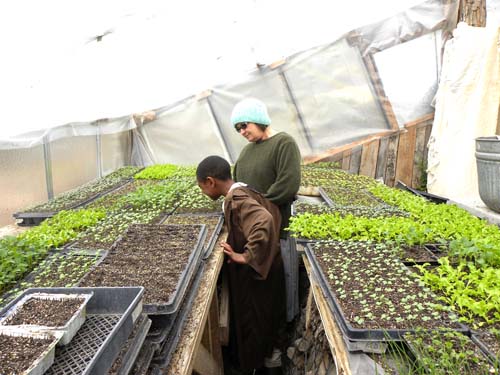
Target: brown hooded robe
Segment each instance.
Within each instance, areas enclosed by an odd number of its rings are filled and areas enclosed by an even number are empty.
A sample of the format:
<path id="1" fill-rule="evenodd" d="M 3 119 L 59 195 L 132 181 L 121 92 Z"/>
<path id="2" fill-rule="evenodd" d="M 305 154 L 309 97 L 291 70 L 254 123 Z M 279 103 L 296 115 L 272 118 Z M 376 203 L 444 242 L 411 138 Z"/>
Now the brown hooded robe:
<path id="1" fill-rule="evenodd" d="M 224 212 L 228 235 L 227 241 L 237 253 L 243 253 L 248 260 L 248 264 L 225 263 L 224 270 L 228 275 L 230 298 L 231 333 L 230 346 L 234 353 L 241 369 L 261 368 L 264 363 L 264 358 L 270 356 L 273 348 L 278 345 L 277 339 L 278 333 L 285 321 L 285 290 L 284 273 L 279 244 L 280 225 L 281 217 L 278 207 L 263 197 L 263 195 L 248 187 L 237 187 L 229 192 L 224 201 Z"/>

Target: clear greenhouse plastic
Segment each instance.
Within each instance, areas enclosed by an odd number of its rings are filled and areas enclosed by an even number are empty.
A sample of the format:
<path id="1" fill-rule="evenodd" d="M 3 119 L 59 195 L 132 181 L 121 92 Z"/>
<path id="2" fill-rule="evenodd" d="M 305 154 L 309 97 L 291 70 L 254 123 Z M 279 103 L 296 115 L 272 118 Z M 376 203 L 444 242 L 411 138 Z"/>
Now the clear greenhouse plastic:
<path id="1" fill-rule="evenodd" d="M 79 122 L 77 117 L 71 123 L 12 136 L 0 136 L 0 170 L 3 176 L 12 176 L 9 182 L 2 178 L 0 193 L 13 199 L 0 205 L 0 221 L 7 224 L 9 213 L 104 175 L 123 165 L 148 165 L 154 163 L 194 164 L 207 155 L 218 154 L 234 162 L 246 141 L 234 131 L 229 121 L 230 112 L 235 103 L 246 96 L 258 97 L 267 104 L 274 129 L 288 132 L 296 139 L 303 157 L 313 155 L 367 136 L 396 129 L 433 111 L 431 104 L 436 90 L 440 70 L 442 46 L 455 26 L 458 0 L 429 0 L 419 3 L 408 1 L 414 7 L 401 11 L 402 4 L 396 8 L 399 12 L 387 18 L 359 28 L 340 30 L 341 25 L 328 26 L 327 19 L 318 7 L 318 23 L 334 38 L 326 43 L 327 34 L 309 40 L 313 46 L 299 51 L 289 48 L 290 43 L 271 45 L 280 41 L 276 35 L 269 35 L 269 41 L 257 40 L 250 48 L 255 54 L 243 54 L 241 45 L 224 46 L 230 53 L 222 58 L 237 65 L 237 53 L 241 51 L 241 70 L 227 70 L 227 74 L 212 75 L 219 83 L 202 76 L 198 87 L 188 85 L 181 90 L 176 86 L 162 85 L 163 80 L 158 76 L 158 86 L 146 85 L 150 90 L 157 90 L 156 97 L 166 97 L 163 106 L 150 108 L 131 106 L 125 108 L 115 105 L 109 114 L 122 110 L 122 116 Z M 266 56 L 285 53 L 282 63 L 254 64 L 248 58 L 259 59 L 275 47 L 277 52 Z M 188 64 L 187 72 L 178 72 L 180 81 L 185 74 L 201 75 L 196 68 Z M 299 32 L 294 25 L 289 25 L 291 37 Z M 135 96 L 140 88 L 131 81 L 131 89 Z M 394 14 L 387 4 L 379 7 L 387 6 L 385 14 Z M 186 93 L 186 87 L 192 90 L 189 96 L 177 97 Z M 302 47 L 307 42 L 300 40 L 296 44 Z M 36 169 L 33 174 L 24 173 L 29 169 Z M 145 97 L 153 96 L 152 92 L 144 92 Z M 90 110 L 89 114 L 106 113 Z M 17 160 L 15 168 L 11 160 Z M 37 183 L 31 183 L 34 175 Z M 147 103 L 158 103 L 157 99 Z M 156 62 L 151 69 L 157 69 Z"/>

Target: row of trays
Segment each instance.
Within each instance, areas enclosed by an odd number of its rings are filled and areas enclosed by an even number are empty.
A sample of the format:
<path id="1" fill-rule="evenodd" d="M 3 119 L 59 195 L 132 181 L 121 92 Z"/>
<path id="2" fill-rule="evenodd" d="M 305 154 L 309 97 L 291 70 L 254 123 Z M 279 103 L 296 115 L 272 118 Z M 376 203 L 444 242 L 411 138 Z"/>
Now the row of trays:
<path id="1" fill-rule="evenodd" d="M 22 226 L 37 226 L 43 221 L 57 214 L 58 211 L 35 211 L 31 212 L 14 212 L 13 217 L 18 220 L 17 225 Z M 134 179 L 126 179 L 111 188 L 105 190 L 94 194 L 85 199 L 65 207 L 66 210 L 68 210 L 85 207 L 87 205 L 91 203 L 104 195 L 108 194 L 117 190 L 132 182 Z"/>
<path id="2" fill-rule="evenodd" d="M 135 323 L 142 314 L 142 299 L 144 287 L 132 287 L 110 288 L 106 287 L 92 288 L 77 288 L 30 288 L 0 311 L 2 321 L 8 321 L 23 313 L 23 306 L 37 299 L 68 300 L 76 297 L 83 302 L 63 326 L 44 326 L 25 323 L 21 325 L 0 326 L 0 336 L 12 343 L 8 350 L 1 350 L 7 358 L 2 358 L 0 365 L 0 373 L 14 373 L 34 375 L 44 374 L 106 374 L 124 343 L 128 338 Z M 25 351 L 30 358 L 26 363 L 19 363 L 19 356 L 9 356 L 9 352 L 14 353 L 14 348 Z M 31 343 L 29 347 L 25 345 L 23 339 Z M 13 366 L 25 366 L 21 368 L 15 367 L 16 371 L 12 370 Z"/>
<path id="3" fill-rule="evenodd" d="M 223 218 L 219 215 L 219 223 L 212 233 L 211 237 L 208 241 L 206 225 L 198 225 L 199 230 L 195 246 L 175 286 L 175 292 L 163 303 L 143 303 L 144 288 L 140 288 L 140 306 L 136 303 L 137 308 L 132 312 L 132 318 L 125 331 L 115 332 L 113 327 L 123 324 L 119 315 L 125 312 L 122 293 L 128 287 L 112 288 L 30 288 L 3 308 L 0 317 L 5 315 L 28 294 L 49 291 L 68 295 L 77 291 L 81 293 L 88 291 L 87 318 L 71 341 L 61 348 L 52 345 L 34 371 L 30 370 L 27 374 L 33 375 L 42 374 L 49 366 L 52 355 L 53 361 L 46 373 L 106 374 L 118 353 L 120 365 L 113 365 L 112 374 L 126 375 L 134 368 L 134 373 L 140 373 L 147 370 L 151 361 L 158 367 L 167 365 L 179 339 L 180 333 L 198 286 L 204 257 L 210 255 L 222 227 Z M 61 251 L 84 257 L 99 257 L 87 274 L 98 267 L 109 256 L 107 251 L 87 251 L 70 247 Z M 91 344 L 94 339 L 104 338 L 107 334 L 118 335 L 118 339 L 111 338 L 105 342 Z M 119 343 L 113 348 L 103 349 L 110 341 Z M 35 271 L 24 280 L 33 280 L 37 277 Z M 96 356 L 86 353 L 92 349 L 97 349 Z M 136 332 L 134 337 L 129 337 L 133 326 Z M 129 350 L 124 351 L 126 340 L 130 344 Z M 82 362 L 81 358 L 92 358 L 90 362 Z M 54 337 L 54 342 L 62 343 L 59 338 Z M 167 225 L 158 225 L 158 228 L 167 228 Z M 181 225 L 168 225 L 176 228 Z M 43 334 L 39 328 L 37 334 Z M 139 315 L 145 317 L 138 320 Z M 91 337 L 95 333 L 98 337 Z"/>
<path id="4" fill-rule="evenodd" d="M 315 254 L 315 246 L 313 242 L 302 244 L 304 252 L 311 266 L 312 272 L 312 276 L 318 283 L 322 291 L 331 312 L 341 330 L 343 338 L 348 347 L 370 348 L 370 344 L 378 348 L 377 343 L 393 341 L 406 341 L 405 335 L 410 333 L 421 332 L 410 326 L 402 329 L 378 329 L 368 328 L 364 329 L 354 327 L 349 318 L 345 313 L 339 300 L 336 294 L 332 289 L 329 282 L 329 277 L 324 272 Z M 466 325 L 456 322 L 455 328 L 448 328 L 455 332 L 462 334 L 470 338 L 480 349 L 492 366 L 500 366 L 500 359 L 498 355 L 489 350 L 487 346 L 483 343 L 478 335 Z M 433 329 L 429 329 L 428 332 L 433 332 Z"/>

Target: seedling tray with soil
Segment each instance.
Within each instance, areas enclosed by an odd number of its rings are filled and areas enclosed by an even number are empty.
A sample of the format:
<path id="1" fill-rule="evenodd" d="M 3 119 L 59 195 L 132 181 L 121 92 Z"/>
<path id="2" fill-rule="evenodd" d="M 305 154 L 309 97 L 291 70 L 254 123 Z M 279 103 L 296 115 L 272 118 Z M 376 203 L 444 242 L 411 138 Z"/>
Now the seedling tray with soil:
<path id="1" fill-rule="evenodd" d="M 12 302 L 10 305 L 0 312 L 0 325 L 19 327 L 36 330 L 38 332 L 45 332 L 60 331 L 64 334 L 58 344 L 61 345 L 67 345 L 85 321 L 86 317 L 86 306 L 93 293 L 75 295 L 63 294 L 28 293 Z"/>
<path id="2" fill-rule="evenodd" d="M 54 362 L 45 375 L 66 374 L 104 374 L 109 370 L 132 331 L 135 323 L 141 315 L 142 309 L 142 298 L 144 290 L 142 287 L 126 287 L 120 288 L 105 287 L 101 288 L 36 288 L 26 291 L 30 293 L 87 294 L 94 293 L 87 305 L 87 319 L 68 345 L 56 347 Z"/>
<path id="3" fill-rule="evenodd" d="M 2 308 L 22 293 L 28 288 L 41 287 L 70 287 L 75 286 L 94 264 L 103 259 L 107 252 L 101 251 L 93 251 L 95 252 L 72 250 L 58 250 L 52 253 L 43 261 L 28 275 L 14 287 L 4 294 L 0 299 L 0 308 Z"/>
<path id="4" fill-rule="evenodd" d="M 331 308 L 347 338 L 354 341 L 361 340 L 400 340 L 403 333 L 413 330 L 418 327 L 428 330 L 443 328 L 449 328 L 462 332 L 469 332 L 468 328 L 457 322 L 456 318 L 450 311 L 450 307 L 440 304 L 435 295 L 418 281 L 416 276 L 410 273 L 394 253 L 393 249 L 382 243 L 343 241 L 345 242 L 325 241 L 306 247 L 306 254 L 313 267 L 314 275 L 319 281 Z"/>
<path id="5" fill-rule="evenodd" d="M 107 374 L 108 375 L 124 375 L 129 374 L 137 358 L 151 325 L 151 321 L 146 314 L 142 314 L 135 323 L 132 331 L 129 337 L 121 349 L 119 354 Z"/>
<path id="6" fill-rule="evenodd" d="M 13 215 L 17 219 L 24 220 L 18 225 L 37 225 L 46 218 L 54 216 L 58 212 L 62 210 L 66 210 L 84 206 L 101 196 L 118 188 L 130 181 L 132 176 L 141 168 L 133 167 L 124 167 L 103 178 L 91 181 L 74 189 L 64 193 L 45 203 L 30 207 Z"/>
<path id="7" fill-rule="evenodd" d="M 55 347 L 62 334 L 61 332 L 38 333 L 16 327 L 0 327 L 0 374 L 39 375 L 41 375 L 54 363 Z"/>
<path id="8" fill-rule="evenodd" d="M 166 217 L 161 223 L 162 224 L 194 225 L 199 224 L 204 224 L 207 229 L 207 234 L 204 245 L 203 259 L 207 259 L 210 255 L 216 243 L 215 243 L 222 229 L 224 221 L 224 217 L 220 214 L 174 214 Z"/>
<path id="9" fill-rule="evenodd" d="M 112 247 L 106 258 L 84 277 L 79 286 L 117 286 L 140 285 L 145 287 L 144 304 L 144 311 L 149 314 L 170 314 L 175 312 L 183 298 L 188 284 L 198 267 L 206 234 L 206 225 L 145 225 L 135 224 L 130 226 L 116 243 Z"/>
<path id="10" fill-rule="evenodd" d="M 420 330 L 410 333 L 405 333 L 404 338 L 411 352 L 419 365 L 418 368 L 424 370 L 430 374 L 489 374 L 498 373 L 492 364 L 480 349 L 470 338 L 457 332 L 444 329 L 431 332 L 425 332 Z"/>
<path id="11" fill-rule="evenodd" d="M 413 265 L 417 264 L 419 265 L 423 264 L 438 265 L 438 258 L 430 251 L 423 245 L 417 245 L 419 244 L 411 245 L 403 245 L 399 245 L 399 251 L 397 251 L 400 258 L 405 265 Z"/>
<path id="12" fill-rule="evenodd" d="M 473 342 L 487 355 L 490 360 L 496 367 L 498 372 L 500 369 L 500 323 L 495 323 L 497 324 L 487 325 L 474 329 L 471 337 Z"/>

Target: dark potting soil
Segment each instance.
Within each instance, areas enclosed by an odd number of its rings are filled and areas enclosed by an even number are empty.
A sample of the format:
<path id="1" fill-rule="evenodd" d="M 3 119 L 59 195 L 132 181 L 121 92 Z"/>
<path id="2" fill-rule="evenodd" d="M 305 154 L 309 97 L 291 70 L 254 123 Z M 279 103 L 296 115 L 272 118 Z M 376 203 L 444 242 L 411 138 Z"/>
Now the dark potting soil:
<path id="1" fill-rule="evenodd" d="M 34 297 L 29 299 L 18 308 L 15 313 L 5 320 L 3 324 L 8 325 L 23 325 L 27 324 L 32 325 L 38 325 L 50 327 L 64 327 L 80 307 L 85 300 L 82 298 L 70 298 L 52 299 L 38 298 Z"/>
<path id="2" fill-rule="evenodd" d="M 400 257 L 403 262 L 407 262 L 424 263 L 424 262 L 435 263 L 437 262 L 437 258 L 431 253 L 422 245 L 403 245 L 399 248 L 401 252 Z"/>
<path id="3" fill-rule="evenodd" d="M 219 216 L 211 215 L 197 215 L 193 214 L 191 215 L 175 215 L 169 216 L 164 224 L 173 224 L 186 225 L 205 224 L 207 229 L 207 234 L 204 245 L 208 245 L 213 233 L 216 228 L 220 218 Z"/>
<path id="4" fill-rule="evenodd" d="M 82 280 L 80 286 L 90 287 L 105 286 L 145 286 L 144 303 L 149 304 L 157 304 L 166 303 L 175 291 L 182 272 L 186 266 L 190 255 L 194 249 L 200 232 L 200 226 L 188 226 L 141 224 L 133 224 L 112 247 L 105 259 Z"/>
<path id="5" fill-rule="evenodd" d="M 27 370 L 49 346 L 53 340 L 51 339 L 36 338 L 19 336 L 11 336 L 0 334 L 0 374 L 19 374 Z"/>

